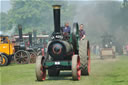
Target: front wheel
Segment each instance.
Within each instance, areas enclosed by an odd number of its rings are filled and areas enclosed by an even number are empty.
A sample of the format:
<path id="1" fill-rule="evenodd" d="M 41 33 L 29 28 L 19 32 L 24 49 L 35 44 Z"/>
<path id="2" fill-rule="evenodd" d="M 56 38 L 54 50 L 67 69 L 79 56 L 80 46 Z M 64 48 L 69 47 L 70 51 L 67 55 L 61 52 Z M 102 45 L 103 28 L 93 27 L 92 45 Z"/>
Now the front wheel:
<path id="1" fill-rule="evenodd" d="M 81 73 L 80 66 L 80 59 L 78 55 L 73 55 L 72 58 L 72 76 L 73 80 L 80 80 Z"/>
<path id="2" fill-rule="evenodd" d="M 38 81 L 41 81 L 45 80 L 46 76 L 46 70 L 42 64 L 44 62 L 44 58 L 42 56 L 38 56 L 36 59 L 36 70 L 35 68 L 36 73 L 36 77 Z"/>

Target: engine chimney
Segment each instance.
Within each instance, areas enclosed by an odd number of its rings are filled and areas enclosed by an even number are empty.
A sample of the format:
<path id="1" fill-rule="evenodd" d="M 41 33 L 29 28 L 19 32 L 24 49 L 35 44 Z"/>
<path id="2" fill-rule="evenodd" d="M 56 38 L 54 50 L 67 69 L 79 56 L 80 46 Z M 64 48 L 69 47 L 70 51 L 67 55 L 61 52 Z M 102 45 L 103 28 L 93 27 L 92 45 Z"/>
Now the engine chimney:
<path id="1" fill-rule="evenodd" d="M 38 43 L 36 42 L 37 36 L 37 30 L 33 30 L 34 40 L 34 44 Z"/>
<path id="2" fill-rule="evenodd" d="M 54 31 L 55 33 L 60 32 L 60 7 L 62 6 L 58 5 L 53 5 L 53 9 L 54 19 Z"/>
<path id="3" fill-rule="evenodd" d="M 20 24 L 18 25 L 19 35 L 19 40 L 22 41 L 23 40 L 22 33 L 22 25 Z"/>
<path id="4" fill-rule="evenodd" d="M 31 47 L 32 45 L 32 34 L 33 33 L 29 32 L 29 41 Z"/>

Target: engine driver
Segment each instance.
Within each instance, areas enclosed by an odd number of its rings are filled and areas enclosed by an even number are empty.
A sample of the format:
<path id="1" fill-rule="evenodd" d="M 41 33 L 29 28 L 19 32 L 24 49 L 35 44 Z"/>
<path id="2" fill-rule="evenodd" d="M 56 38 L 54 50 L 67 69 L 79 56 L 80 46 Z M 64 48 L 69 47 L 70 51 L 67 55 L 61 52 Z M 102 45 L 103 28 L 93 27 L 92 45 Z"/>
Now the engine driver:
<path id="1" fill-rule="evenodd" d="M 79 31 L 80 39 L 81 40 L 85 39 L 86 35 L 84 29 L 83 30 L 84 25 L 82 24 L 81 23 Z"/>
<path id="2" fill-rule="evenodd" d="M 71 26 L 70 28 L 68 21 L 67 23 L 66 21 L 65 26 L 63 29 L 63 34 L 70 34 Z"/>
<path id="3" fill-rule="evenodd" d="M 69 39 L 69 35 L 71 30 L 71 27 L 70 27 L 68 22 L 65 23 L 65 27 L 63 27 L 62 32 L 63 30 L 63 34 L 65 38 L 65 39 Z"/>

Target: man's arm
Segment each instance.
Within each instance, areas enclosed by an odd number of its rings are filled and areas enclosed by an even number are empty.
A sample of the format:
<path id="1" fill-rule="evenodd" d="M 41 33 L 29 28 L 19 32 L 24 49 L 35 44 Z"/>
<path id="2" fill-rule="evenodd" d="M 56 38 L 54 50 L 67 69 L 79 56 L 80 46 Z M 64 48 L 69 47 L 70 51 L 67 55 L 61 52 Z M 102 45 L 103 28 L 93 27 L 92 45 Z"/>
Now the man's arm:
<path id="1" fill-rule="evenodd" d="M 81 39 L 81 40 L 85 39 L 86 36 L 84 34 L 82 38 Z"/>
<path id="2" fill-rule="evenodd" d="M 79 40 L 81 40 L 85 39 L 86 35 L 85 37 L 85 31 L 82 32 L 83 37 Z"/>

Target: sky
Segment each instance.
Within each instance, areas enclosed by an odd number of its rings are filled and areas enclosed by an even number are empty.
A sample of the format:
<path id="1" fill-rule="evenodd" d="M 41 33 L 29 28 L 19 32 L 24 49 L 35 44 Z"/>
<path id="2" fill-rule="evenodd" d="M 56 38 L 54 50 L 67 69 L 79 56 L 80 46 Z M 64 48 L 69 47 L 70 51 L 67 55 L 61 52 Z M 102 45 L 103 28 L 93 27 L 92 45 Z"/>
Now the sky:
<path id="1" fill-rule="evenodd" d="M 2 11 L 3 12 L 7 12 L 11 7 L 10 0 L 0 0 L 0 13 Z"/>
<path id="2" fill-rule="evenodd" d="M 0 12 L 7 12 L 11 7 L 11 5 L 10 0 L 0 0 Z M 67 0 L 69 1 L 124 1 L 122 0 Z M 62 0 L 65 1 L 66 1 L 66 0 Z M 61 0 L 57 0 L 59 1 Z M 39 1 L 40 0 L 38 0 L 38 1 Z"/>

